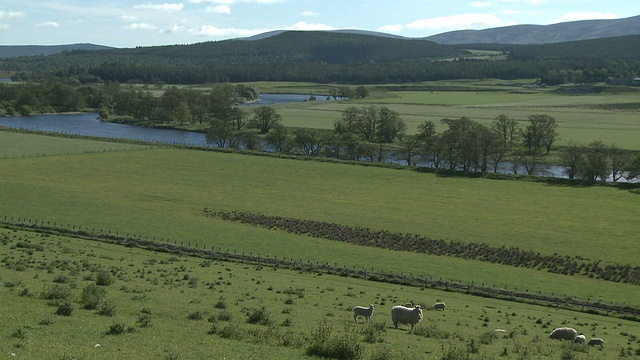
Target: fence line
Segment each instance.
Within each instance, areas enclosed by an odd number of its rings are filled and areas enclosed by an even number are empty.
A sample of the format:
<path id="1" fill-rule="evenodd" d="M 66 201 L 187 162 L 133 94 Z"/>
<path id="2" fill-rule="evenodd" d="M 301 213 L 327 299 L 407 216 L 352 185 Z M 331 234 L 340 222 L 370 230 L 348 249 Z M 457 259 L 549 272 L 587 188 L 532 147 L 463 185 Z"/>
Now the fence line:
<path id="1" fill-rule="evenodd" d="M 483 284 L 467 283 L 460 280 L 436 278 L 423 274 L 419 276 L 412 273 L 407 274 L 381 270 L 339 266 L 337 262 L 332 263 L 316 261 L 283 257 L 279 259 L 277 255 L 263 254 L 243 251 L 240 254 L 237 250 L 227 248 L 223 251 L 220 247 L 201 245 L 189 241 L 143 236 L 131 233 L 121 234 L 117 231 L 92 228 L 62 222 L 39 220 L 9 216 L 4 216 L 0 221 L 0 227 L 42 232 L 109 243 L 170 252 L 176 252 L 192 256 L 198 256 L 216 259 L 223 261 L 244 262 L 318 272 L 349 277 L 356 277 L 374 281 L 436 289 L 504 300 L 516 301 L 577 311 L 587 312 L 610 316 L 616 316 L 635 321 L 640 321 L 640 308 L 611 302 L 607 304 L 589 298 L 581 300 L 571 296 L 555 294 L 530 293 L 527 289 L 508 289 L 506 285 L 502 288 L 492 287 Z"/>

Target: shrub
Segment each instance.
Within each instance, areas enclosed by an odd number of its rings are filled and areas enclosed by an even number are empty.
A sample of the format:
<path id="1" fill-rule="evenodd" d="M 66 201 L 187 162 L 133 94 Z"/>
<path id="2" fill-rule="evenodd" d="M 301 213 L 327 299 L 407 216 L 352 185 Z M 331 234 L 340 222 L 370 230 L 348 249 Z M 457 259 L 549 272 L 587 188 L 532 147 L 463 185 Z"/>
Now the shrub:
<path id="1" fill-rule="evenodd" d="M 145 314 L 140 316 L 139 315 L 137 322 L 138 323 L 140 327 L 145 328 L 151 327 L 151 316 L 147 314 Z"/>
<path id="2" fill-rule="evenodd" d="M 117 309 L 115 305 L 112 301 L 104 301 L 100 306 L 98 312 L 100 315 L 105 316 L 112 317 L 116 315 L 117 311 Z"/>
<path id="3" fill-rule="evenodd" d="M 188 319 L 193 320 L 200 320 L 204 319 L 204 315 L 202 312 L 198 311 L 194 312 L 193 312 L 188 315 Z"/>
<path id="4" fill-rule="evenodd" d="M 137 331 L 132 327 L 128 327 L 123 324 L 119 323 L 113 323 L 109 328 L 106 333 L 108 335 L 118 335 L 126 333 L 131 333 Z"/>
<path id="5" fill-rule="evenodd" d="M 244 332 L 236 325 L 227 325 L 221 329 L 217 332 L 219 336 L 223 338 L 228 339 L 240 340 L 244 338 Z"/>
<path id="6" fill-rule="evenodd" d="M 259 309 L 251 309 L 247 311 L 247 322 L 252 324 L 271 325 L 270 314 L 267 309 L 263 307 Z"/>
<path id="7" fill-rule="evenodd" d="M 56 283 L 62 284 L 67 283 L 69 283 L 69 279 L 67 276 L 63 275 L 58 275 L 54 277 L 53 282 Z"/>
<path id="8" fill-rule="evenodd" d="M 114 279 L 112 275 L 109 272 L 105 271 L 99 271 L 96 275 L 96 284 L 100 286 L 109 286 L 113 284 L 114 283 Z"/>
<path id="9" fill-rule="evenodd" d="M 70 301 L 65 300 L 59 304 L 55 313 L 56 315 L 65 316 L 71 316 L 73 312 L 75 309 L 73 305 Z"/>
<path id="10" fill-rule="evenodd" d="M 46 300 L 67 300 L 71 298 L 72 293 L 70 287 L 56 285 L 46 289 L 42 293 L 42 297 Z"/>
<path id="11" fill-rule="evenodd" d="M 230 321 L 232 318 L 232 313 L 228 312 L 229 311 L 225 311 L 218 314 L 217 319 L 217 320 L 222 321 Z"/>
<path id="12" fill-rule="evenodd" d="M 106 289 L 99 287 L 95 284 L 91 284 L 84 288 L 82 293 L 80 302 L 83 309 L 92 310 L 97 309 L 104 300 L 106 293 Z"/>
<path id="13" fill-rule="evenodd" d="M 349 360 L 360 359 L 363 354 L 363 348 L 359 343 L 353 332 L 349 332 L 340 336 L 332 336 L 332 328 L 327 322 L 323 321 L 312 331 L 310 344 L 305 351 L 308 356 Z"/>
<path id="14" fill-rule="evenodd" d="M 215 304 L 214 305 L 215 308 L 220 309 L 226 309 L 227 307 L 226 303 L 225 301 L 221 299 Z"/>

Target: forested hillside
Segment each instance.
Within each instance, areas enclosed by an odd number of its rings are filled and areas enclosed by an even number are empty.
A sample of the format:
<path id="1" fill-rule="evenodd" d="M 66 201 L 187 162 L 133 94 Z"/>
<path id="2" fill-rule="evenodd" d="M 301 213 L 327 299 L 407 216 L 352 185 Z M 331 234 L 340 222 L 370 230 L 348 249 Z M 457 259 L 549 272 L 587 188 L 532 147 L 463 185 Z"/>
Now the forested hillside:
<path id="1" fill-rule="evenodd" d="M 470 44 L 464 45 L 439 45 L 428 41 L 389 38 L 369 35 L 320 31 L 314 32 L 285 32 L 258 40 L 231 40 L 193 44 L 93 51 L 74 51 L 56 55 L 13 58 L 0 61 L 0 70 L 12 72 L 14 80 L 35 80 L 65 78 L 72 82 L 86 83 L 107 81 L 156 84 L 164 83 L 179 84 L 267 81 L 305 81 L 323 83 L 368 84 L 399 83 L 456 79 L 475 79 L 490 78 L 511 79 L 536 78 L 548 83 L 605 81 L 611 78 L 634 78 L 640 73 L 640 35 L 541 45 Z M 493 50 L 508 56 L 505 60 L 477 57 L 469 50 Z M 571 75 L 558 77 L 558 73 Z"/>

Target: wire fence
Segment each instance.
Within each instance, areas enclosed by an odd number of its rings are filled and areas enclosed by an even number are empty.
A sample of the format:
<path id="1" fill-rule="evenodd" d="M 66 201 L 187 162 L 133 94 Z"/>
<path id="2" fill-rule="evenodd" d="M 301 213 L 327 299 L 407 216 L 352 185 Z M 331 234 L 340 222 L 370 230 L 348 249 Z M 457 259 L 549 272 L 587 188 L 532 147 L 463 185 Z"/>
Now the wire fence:
<path id="1" fill-rule="evenodd" d="M 446 279 L 429 275 L 387 271 L 370 268 L 362 268 L 334 263 L 316 261 L 309 259 L 296 259 L 270 254 L 248 252 L 211 245 L 201 244 L 192 241 L 146 236 L 132 233 L 115 231 L 60 222 L 7 216 L 3 216 L 0 220 L 0 227 L 85 239 L 163 252 L 176 253 L 216 260 L 238 262 L 272 266 L 304 271 L 358 278 L 373 281 L 462 293 L 489 298 L 520 302 L 622 318 L 633 321 L 640 321 L 640 307 L 612 302 L 607 303 L 596 299 L 581 299 L 565 294 L 547 294 L 530 292 L 526 289 L 499 287 L 453 279 Z"/>

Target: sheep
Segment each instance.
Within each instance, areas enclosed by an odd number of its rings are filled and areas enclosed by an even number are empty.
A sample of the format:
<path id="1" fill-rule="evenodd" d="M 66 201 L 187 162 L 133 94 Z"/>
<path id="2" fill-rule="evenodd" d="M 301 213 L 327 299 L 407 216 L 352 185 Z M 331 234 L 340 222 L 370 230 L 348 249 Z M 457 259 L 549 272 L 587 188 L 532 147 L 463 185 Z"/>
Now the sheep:
<path id="1" fill-rule="evenodd" d="M 577 335 L 577 331 L 572 328 L 564 327 L 562 328 L 557 328 L 552 331 L 549 336 L 552 339 L 556 339 L 573 341 L 576 337 Z"/>
<path id="2" fill-rule="evenodd" d="M 586 341 L 586 337 L 583 335 L 579 335 L 575 337 L 573 341 L 575 342 L 573 343 L 577 343 L 584 344 Z"/>
<path id="3" fill-rule="evenodd" d="M 411 324 L 411 331 L 413 330 L 415 325 L 423 319 L 423 315 L 421 306 L 417 305 L 413 308 L 398 305 L 393 307 L 391 311 L 392 321 L 396 329 L 398 329 L 398 324 Z"/>
<path id="4" fill-rule="evenodd" d="M 360 316 L 364 316 L 366 320 L 366 322 L 369 322 L 372 315 L 374 311 L 374 304 L 370 304 L 369 307 L 357 306 L 353 308 L 353 314 L 354 320 L 357 324 L 357 317 Z"/>
<path id="5" fill-rule="evenodd" d="M 433 305 L 434 310 L 445 310 L 446 304 L 443 302 L 438 302 Z"/>
<path id="6" fill-rule="evenodd" d="M 588 341 L 588 345 L 593 346 L 599 345 L 600 347 L 604 347 L 604 343 L 603 339 L 599 338 L 592 338 Z"/>

